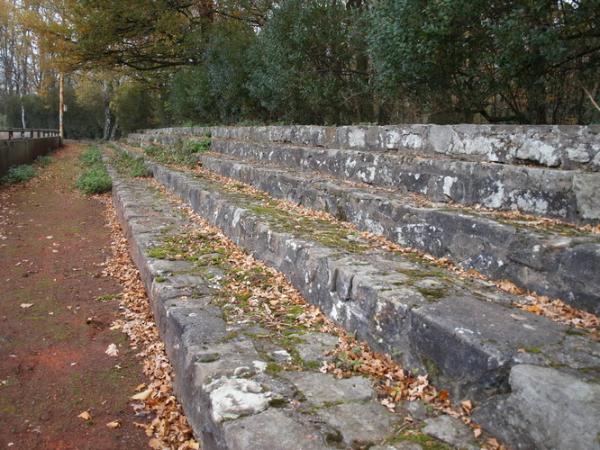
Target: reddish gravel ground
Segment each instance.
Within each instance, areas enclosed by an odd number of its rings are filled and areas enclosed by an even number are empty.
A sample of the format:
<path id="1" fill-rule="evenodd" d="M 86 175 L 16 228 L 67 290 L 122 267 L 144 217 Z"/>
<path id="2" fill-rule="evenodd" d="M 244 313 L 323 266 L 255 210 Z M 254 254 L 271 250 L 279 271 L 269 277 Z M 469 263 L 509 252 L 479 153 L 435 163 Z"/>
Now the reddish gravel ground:
<path id="1" fill-rule="evenodd" d="M 98 200 L 84 197 L 74 189 L 74 182 L 79 172 L 78 157 L 84 146 L 77 144 L 69 144 L 52 155 L 54 162 L 35 179 L 23 185 L 0 189 L 0 449 L 128 449 L 147 448 L 148 439 L 135 422 L 146 422 L 145 418 L 136 418 L 127 402 L 137 385 L 144 382 L 141 365 L 123 333 L 109 329 L 110 325 L 118 316 L 118 295 L 121 289 L 117 280 L 101 276 L 102 265 L 110 253 L 110 230 L 105 223 L 102 204 Z M 112 342 L 119 348 L 119 357 L 111 357 L 104 353 Z M 77 416 L 87 409 L 93 419 L 87 422 Z M 117 420 L 121 425 L 111 429 L 105 424 Z"/>

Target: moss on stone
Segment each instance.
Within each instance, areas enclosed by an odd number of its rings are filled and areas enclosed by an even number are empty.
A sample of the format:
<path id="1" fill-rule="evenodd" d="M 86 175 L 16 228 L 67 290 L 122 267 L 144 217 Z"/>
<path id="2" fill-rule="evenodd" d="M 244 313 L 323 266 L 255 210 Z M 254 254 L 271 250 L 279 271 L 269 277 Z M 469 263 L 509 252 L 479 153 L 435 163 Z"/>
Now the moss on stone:
<path id="1" fill-rule="evenodd" d="M 451 450 L 453 447 L 446 444 L 434 438 L 419 431 L 415 430 L 409 430 L 401 433 L 395 436 L 388 443 L 392 444 L 396 443 L 405 442 L 410 442 L 418 444 L 425 450 Z"/>
<path id="2" fill-rule="evenodd" d="M 276 375 L 282 371 L 283 369 L 280 365 L 274 362 L 268 362 L 266 367 L 265 372 L 271 375 Z"/>
<path id="3" fill-rule="evenodd" d="M 422 294 L 428 301 L 434 302 L 444 298 L 447 294 L 446 290 L 442 288 L 438 289 L 434 288 L 427 288 L 417 287 L 418 292 Z"/>

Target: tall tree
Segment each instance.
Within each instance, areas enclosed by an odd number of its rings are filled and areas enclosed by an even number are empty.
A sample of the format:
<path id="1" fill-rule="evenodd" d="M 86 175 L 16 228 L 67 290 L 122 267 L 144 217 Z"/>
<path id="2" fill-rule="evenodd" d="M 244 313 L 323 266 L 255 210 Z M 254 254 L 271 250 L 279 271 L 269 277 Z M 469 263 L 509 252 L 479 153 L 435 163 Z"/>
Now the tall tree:
<path id="1" fill-rule="evenodd" d="M 431 109 L 459 112 L 466 119 L 478 112 L 489 121 L 513 121 L 527 123 L 542 123 L 564 121 L 574 114 L 583 99 L 581 85 L 597 79 L 600 66 L 600 0 L 563 1 L 559 0 L 506 0 L 490 2 L 485 0 L 383 0 L 374 11 L 369 36 L 371 51 L 382 90 L 393 93 L 399 88 L 411 93 L 413 100 L 428 103 Z"/>

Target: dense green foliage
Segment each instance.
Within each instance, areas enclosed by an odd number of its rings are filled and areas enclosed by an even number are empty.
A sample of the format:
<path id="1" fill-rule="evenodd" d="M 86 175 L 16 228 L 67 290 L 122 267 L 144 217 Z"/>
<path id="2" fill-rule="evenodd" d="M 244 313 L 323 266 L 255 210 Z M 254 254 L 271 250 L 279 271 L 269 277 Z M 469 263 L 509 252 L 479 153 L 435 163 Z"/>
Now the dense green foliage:
<path id="1" fill-rule="evenodd" d="M 592 106 L 584 96 L 583 86 L 597 86 L 600 64 L 600 0 L 569 2 L 546 0 L 516 0 L 496 2 L 481 0 L 443 0 L 425 1 L 403 0 L 384 0 L 373 9 L 369 40 L 376 76 L 381 92 L 387 95 L 403 95 L 433 112 L 440 111 L 454 114 L 457 119 L 469 121 L 476 112 L 489 121 L 510 121 L 526 123 L 559 123 L 568 121 L 585 122 L 591 119 Z"/>
<path id="2" fill-rule="evenodd" d="M 569 2 L 546 0 L 510 0 L 499 2 L 452 0 L 382 0 L 372 3 L 352 1 L 346 3 L 323 0 L 288 0 L 269 10 L 259 29 L 244 21 L 213 24 L 207 32 L 206 43 L 193 66 L 180 71 L 170 79 L 168 104 L 174 121 L 179 123 L 280 122 L 340 124 L 370 122 L 384 123 L 426 121 L 442 123 L 475 121 L 525 123 L 587 123 L 598 121 L 600 115 L 590 98 L 600 94 L 600 0 Z"/>
<path id="3" fill-rule="evenodd" d="M 298 123 L 346 123 L 354 121 L 372 120 L 369 92 L 369 76 L 366 61 L 366 43 L 362 31 L 365 25 L 361 12 L 345 8 L 341 2 L 326 2 L 315 0 L 289 0 L 277 9 L 250 49 L 251 72 L 248 84 L 251 93 L 269 113 L 271 118 Z"/>
<path id="4" fill-rule="evenodd" d="M 67 137 L 116 137 L 141 128 L 178 124 L 204 124 L 304 123 L 325 124 L 421 122 L 562 123 L 591 123 L 600 121 L 600 0 L 505 0 L 492 2 L 481 0 L 289 0 L 274 2 L 270 0 L 124 0 L 107 2 L 103 0 L 43 0 L 46 5 L 59 5 L 64 15 L 59 21 L 54 15 L 32 23 L 40 34 L 39 45 L 71 72 L 66 92 L 68 110 L 65 117 Z M 0 98 L 0 124 L 19 127 L 25 110 L 28 126 L 52 127 L 56 125 L 56 86 L 48 81 L 44 93 L 21 95 L 16 89 Z"/>
<path id="5" fill-rule="evenodd" d="M 106 169 L 102 160 L 102 152 L 98 147 L 90 146 L 85 150 L 79 159 L 84 167 L 84 171 L 79 177 L 76 182 L 76 187 L 87 195 L 98 194 L 110 191 L 112 187 L 112 181 Z"/>

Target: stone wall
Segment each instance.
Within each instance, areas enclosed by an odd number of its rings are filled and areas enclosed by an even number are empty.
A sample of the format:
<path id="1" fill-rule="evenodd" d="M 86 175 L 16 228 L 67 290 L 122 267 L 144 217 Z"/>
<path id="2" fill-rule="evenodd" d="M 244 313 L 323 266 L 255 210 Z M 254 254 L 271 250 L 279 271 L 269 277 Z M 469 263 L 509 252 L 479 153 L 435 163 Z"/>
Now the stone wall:
<path id="1" fill-rule="evenodd" d="M 143 134 L 200 135 L 210 132 L 215 138 L 242 140 L 257 142 L 280 142 L 329 148 L 351 149 L 392 150 L 452 156 L 457 158 L 514 164 L 527 164 L 568 169 L 600 170 L 600 126 L 532 126 L 510 125 L 415 125 L 326 127 L 320 126 L 272 126 L 250 127 L 185 127 L 145 130 Z"/>
<path id="2" fill-rule="evenodd" d="M 32 162 L 39 156 L 46 154 L 60 146 L 60 139 L 57 135 L 56 137 L 49 137 L 26 139 L 10 140 L 0 140 L 0 175 L 5 174 L 10 167 L 23 164 L 28 164 Z"/>

